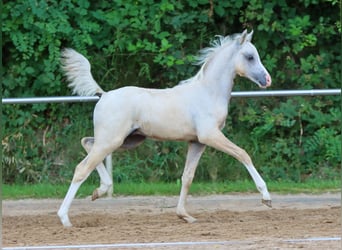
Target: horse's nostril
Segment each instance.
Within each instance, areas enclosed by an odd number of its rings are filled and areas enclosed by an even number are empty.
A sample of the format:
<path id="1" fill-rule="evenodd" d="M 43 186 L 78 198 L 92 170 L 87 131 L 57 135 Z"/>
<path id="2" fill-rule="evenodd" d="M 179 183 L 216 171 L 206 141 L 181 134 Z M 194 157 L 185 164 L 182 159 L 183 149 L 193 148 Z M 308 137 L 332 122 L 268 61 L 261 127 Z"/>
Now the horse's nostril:
<path id="1" fill-rule="evenodd" d="M 266 85 L 269 86 L 271 85 L 272 81 L 271 76 L 268 74 L 266 74 Z"/>

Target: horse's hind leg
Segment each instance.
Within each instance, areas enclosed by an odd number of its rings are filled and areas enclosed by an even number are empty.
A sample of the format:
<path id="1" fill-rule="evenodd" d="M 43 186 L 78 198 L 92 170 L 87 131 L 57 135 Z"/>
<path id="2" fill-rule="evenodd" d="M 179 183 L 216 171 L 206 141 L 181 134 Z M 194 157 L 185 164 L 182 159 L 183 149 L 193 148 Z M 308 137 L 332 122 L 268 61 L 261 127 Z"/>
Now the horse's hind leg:
<path id="1" fill-rule="evenodd" d="M 108 154 L 113 151 L 121 145 L 122 141 L 115 144 L 114 142 L 112 145 L 105 147 L 103 145 L 99 145 L 95 143 L 92 148 L 88 155 L 78 164 L 75 170 L 71 185 L 70 186 L 68 191 L 58 212 L 58 216 L 59 216 L 62 223 L 66 228 L 72 226 L 69 219 L 68 214 L 69 209 L 72 202 L 78 190 L 81 185 L 87 178 L 91 172 L 95 169 L 97 165 L 99 165 Z"/>
<path id="2" fill-rule="evenodd" d="M 188 147 L 188 151 L 187 155 L 186 162 L 182 177 L 182 184 L 180 196 L 179 201 L 177 207 L 177 213 L 178 217 L 179 217 L 190 223 L 191 223 L 197 220 L 196 219 L 189 215 L 186 210 L 185 207 L 186 200 L 189 189 L 195 174 L 196 169 L 201 156 L 203 153 L 205 149 L 205 145 L 198 143 L 191 142 Z"/>
<path id="3" fill-rule="evenodd" d="M 99 187 L 93 191 L 92 198 L 93 201 L 105 194 L 111 188 L 113 184 L 112 180 L 105 167 L 102 161 L 96 168 L 98 173 L 100 177 L 100 187 Z M 86 137 L 82 138 L 81 143 L 86 152 L 89 153 L 94 143 L 94 137 Z"/>

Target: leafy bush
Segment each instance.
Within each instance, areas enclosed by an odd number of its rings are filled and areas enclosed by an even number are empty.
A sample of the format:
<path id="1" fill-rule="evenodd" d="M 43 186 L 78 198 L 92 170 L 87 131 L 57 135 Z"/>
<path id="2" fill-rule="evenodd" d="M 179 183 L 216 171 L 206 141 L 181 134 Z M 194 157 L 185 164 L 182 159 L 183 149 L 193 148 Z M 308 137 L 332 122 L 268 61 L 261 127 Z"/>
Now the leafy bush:
<path id="1" fill-rule="evenodd" d="M 182 1 L 164 0 L 156 2 L 151 0 L 139 1 L 46 1 L 29 0 L 25 1 L 8 1 L 3 5 L 2 18 L 3 45 L 2 50 L 4 71 L 3 86 L 3 97 L 40 96 L 61 96 L 70 94 L 59 68 L 60 50 L 65 47 L 71 47 L 87 56 L 91 61 L 94 77 L 105 90 L 128 85 L 158 88 L 171 87 L 181 80 L 191 77 L 198 70 L 192 63 L 198 50 L 208 45 L 216 34 L 229 34 L 240 32 L 246 28 L 255 30 L 254 42 L 266 67 L 272 75 L 275 89 L 339 88 L 341 80 L 340 69 L 340 43 L 341 25 L 338 17 L 340 11 L 336 0 L 317 1 L 301 0 L 296 2 L 244 0 L 230 1 L 204 1 L 200 0 Z M 266 178 L 301 181 L 310 178 L 339 178 L 341 160 L 340 129 L 340 97 L 233 99 L 224 131 L 231 139 L 248 151 Z M 91 116 L 93 104 L 56 104 L 10 105 L 4 106 L 2 123 L 3 131 L 2 150 L 5 182 L 63 182 L 70 179 L 75 165 L 85 154 L 79 143 L 81 138 L 92 134 Z M 155 180 L 174 181 L 180 178 L 186 151 L 184 143 L 148 143 L 135 151 L 115 155 L 115 179 L 120 180 Z M 221 153 L 209 149 L 204 155 L 197 172 L 197 178 L 203 180 L 248 178 L 246 172 L 237 161 Z M 251 82 L 237 78 L 234 90 L 251 90 Z"/>

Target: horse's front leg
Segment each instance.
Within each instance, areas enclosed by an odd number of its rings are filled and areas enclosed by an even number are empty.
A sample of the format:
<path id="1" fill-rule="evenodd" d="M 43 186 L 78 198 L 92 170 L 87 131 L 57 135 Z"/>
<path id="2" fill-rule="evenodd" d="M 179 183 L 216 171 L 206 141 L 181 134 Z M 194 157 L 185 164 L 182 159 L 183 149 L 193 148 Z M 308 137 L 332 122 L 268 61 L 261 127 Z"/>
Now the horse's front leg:
<path id="1" fill-rule="evenodd" d="M 227 139 L 221 131 L 217 129 L 212 130 L 207 130 L 205 134 L 199 137 L 199 141 L 202 143 L 215 148 L 232 156 L 238 160 L 243 164 L 244 164 L 248 171 L 254 181 L 257 188 L 262 195 L 262 203 L 270 207 L 271 207 L 271 198 L 267 188 L 266 184 L 255 168 L 249 156 L 246 151 L 242 149 Z"/>
<path id="2" fill-rule="evenodd" d="M 188 151 L 187 155 L 186 162 L 182 177 L 182 185 L 179 200 L 177 207 L 177 215 L 181 218 L 190 223 L 191 223 L 197 220 L 196 219 L 189 215 L 186 210 L 185 207 L 186 200 L 189 189 L 195 174 L 196 169 L 201 156 L 203 153 L 205 149 L 205 145 L 204 145 L 200 143 L 190 142 L 188 147 Z"/>
<path id="3" fill-rule="evenodd" d="M 112 180 L 105 167 L 102 161 L 96 168 L 98 173 L 100 177 L 100 187 L 99 187 L 93 191 L 92 198 L 93 201 L 107 193 L 107 191 L 111 188 L 113 184 Z M 81 143 L 86 152 L 89 153 L 94 143 L 94 138 L 92 137 L 86 137 L 82 138 Z"/>

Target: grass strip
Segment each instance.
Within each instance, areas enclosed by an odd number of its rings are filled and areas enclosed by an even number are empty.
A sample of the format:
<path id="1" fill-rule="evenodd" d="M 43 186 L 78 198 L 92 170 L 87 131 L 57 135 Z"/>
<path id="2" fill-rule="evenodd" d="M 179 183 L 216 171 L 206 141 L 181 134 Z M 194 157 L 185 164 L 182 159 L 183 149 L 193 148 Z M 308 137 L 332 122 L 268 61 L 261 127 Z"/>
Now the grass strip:
<path id="1" fill-rule="evenodd" d="M 63 198 L 68 190 L 68 185 L 56 184 L 56 185 L 46 183 L 42 184 L 20 185 L 2 185 L 2 199 L 19 199 L 32 198 L 36 199 L 43 198 Z M 292 194 L 297 193 L 313 193 L 315 194 L 329 192 L 341 192 L 341 180 L 312 180 L 303 183 L 285 182 L 267 182 L 270 193 Z M 178 195 L 181 187 L 180 183 L 149 183 L 145 182 L 141 183 L 133 183 L 126 182 L 115 184 L 114 189 L 114 195 L 141 195 L 145 196 L 152 195 Z M 253 193 L 257 192 L 256 188 L 253 182 L 249 180 L 244 181 L 226 182 L 210 182 L 200 183 L 194 182 L 191 187 L 190 194 L 195 195 L 209 195 L 218 194 L 241 193 Z M 84 183 L 79 190 L 77 194 L 77 198 L 83 198 L 89 196 L 97 186 L 94 184 L 90 184 Z"/>

